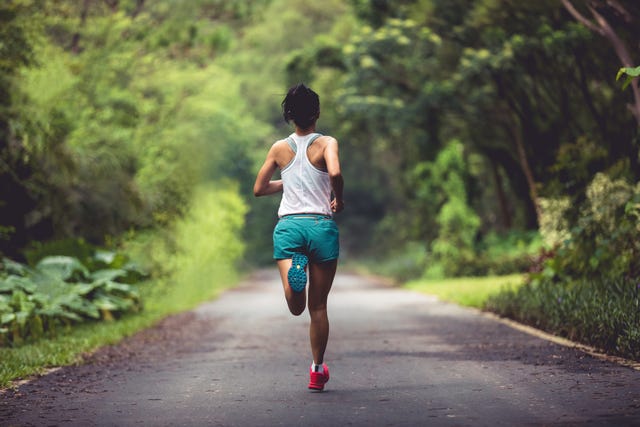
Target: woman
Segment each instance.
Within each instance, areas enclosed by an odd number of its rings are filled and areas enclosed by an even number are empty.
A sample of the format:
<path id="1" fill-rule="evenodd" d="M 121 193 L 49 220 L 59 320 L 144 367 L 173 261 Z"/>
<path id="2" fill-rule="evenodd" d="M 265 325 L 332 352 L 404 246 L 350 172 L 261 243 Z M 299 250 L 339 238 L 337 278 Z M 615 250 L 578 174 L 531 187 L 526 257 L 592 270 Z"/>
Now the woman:
<path id="1" fill-rule="evenodd" d="M 289 310 L 296 316 L 304 311 L 306 303 L 305 287 L 309 270 L 308 307 L 310 318 L 310 338 L 313 361 L 310 368 L 310 381 L 308 387 L 314 390 L 322 390 L 329 379 L 329 371 L 323 360 L 329 333 L 329 325 L 327 313 L 327 299 L 336 271 L 339 252 L 338 229 L 331 216 L 344 208 L 343 195 L 343 180 L 340 168 L 338 143 L 335 138 L 315 133 L 316 123 L 320 113 L 318 95 L 302 83 L 290 88 L 282 104 L 285 122 L 293 121 L 296 130 L 289 137 L 273 144 L 257 176 L 254 188 L 255 197 L 283 192 L 278 212 L 279 220 L 273 232 L 274 254 L 280 273 Z M 271 180 L 277 168 L 281 171 L 281 180 Z"/>

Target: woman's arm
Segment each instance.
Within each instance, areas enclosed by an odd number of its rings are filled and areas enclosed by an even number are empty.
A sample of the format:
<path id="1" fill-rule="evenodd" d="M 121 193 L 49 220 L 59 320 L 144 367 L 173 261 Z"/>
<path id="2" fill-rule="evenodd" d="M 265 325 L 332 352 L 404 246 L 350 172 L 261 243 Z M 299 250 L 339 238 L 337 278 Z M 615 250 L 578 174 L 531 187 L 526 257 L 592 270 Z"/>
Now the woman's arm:
<path id="1" fill-rule="evenodd" d="M 341 212 L 344 208 L 343 193 L 344 181 L 341 172 L 339 157 L 338 141 L 334 138 L 331 138 L 327 143 L 324 152 L 324 157 L 332 188 L 334 194 L 334 198 L 331 202 L 331 207 L 334 212 Z"/>
<path id="2" fill-rule="evenodd" d="M 257 175 L 253 190 L 256 197 L 274 194 L 282 191 L 283 187 L 282 180 L 271 180 L 271 178 L 278 166 L 278 165 L 275 159 L 275 150 L 273 145 L 268 154 L 265 161 Z"/>

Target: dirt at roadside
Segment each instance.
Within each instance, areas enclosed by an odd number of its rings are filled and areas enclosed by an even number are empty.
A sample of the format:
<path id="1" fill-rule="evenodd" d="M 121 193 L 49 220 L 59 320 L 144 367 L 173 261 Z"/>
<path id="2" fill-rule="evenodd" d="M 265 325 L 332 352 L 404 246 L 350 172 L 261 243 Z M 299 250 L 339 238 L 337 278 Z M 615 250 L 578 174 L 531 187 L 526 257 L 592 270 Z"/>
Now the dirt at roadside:
<path id="1" fill-rule="evenodd" d="M 138 370 L 142 367 L 149 367 L 156 361 L 173 357 L 189 348 L 193 348 L 214 326 L 210 318 L 204 319 L 191 312 L 186 312 L 168 317 L 148 329 L 139 332 L 123 340 L 119 344 L 102 347 L 93 353 L 84 355 L 80 364 L 53 369 L 44 375 L 23 381 L 18 381 L 11 387 L 0 391 L 0 426 L 10 425 L 3 422 L 16 416 L 16 406 L 22 412 L 29 412 L 30 408 L 47 409 L 47 403 L 68 396 L 76 397 L 83 393 L 95 393 L 95 385 L 107 378 L 114 379 L 124 371 Z"/>

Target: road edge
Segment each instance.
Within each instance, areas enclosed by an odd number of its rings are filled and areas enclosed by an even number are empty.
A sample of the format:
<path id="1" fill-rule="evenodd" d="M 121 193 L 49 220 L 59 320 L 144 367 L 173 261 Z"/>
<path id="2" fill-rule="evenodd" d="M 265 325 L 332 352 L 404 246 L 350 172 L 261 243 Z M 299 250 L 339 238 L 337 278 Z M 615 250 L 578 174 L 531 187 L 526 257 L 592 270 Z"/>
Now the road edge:
<path id="1" fill-rule="evenodd" d="M 469 307 L 464 307 L 476 312 L 484 317 L 497 321 L 512 328 L 528 334 L 554 343 L 565 347 L 577 349 L 598 359 L 618 364 L 635 370 L 640 371 L 640 362 L 635 361 L 617 356 L 610 355 L 602 352 L 595 348 L 588 345 L 573 341 L 518 322 L 508 318 L 501 317 L 495 313 L 484 311 Z"/>

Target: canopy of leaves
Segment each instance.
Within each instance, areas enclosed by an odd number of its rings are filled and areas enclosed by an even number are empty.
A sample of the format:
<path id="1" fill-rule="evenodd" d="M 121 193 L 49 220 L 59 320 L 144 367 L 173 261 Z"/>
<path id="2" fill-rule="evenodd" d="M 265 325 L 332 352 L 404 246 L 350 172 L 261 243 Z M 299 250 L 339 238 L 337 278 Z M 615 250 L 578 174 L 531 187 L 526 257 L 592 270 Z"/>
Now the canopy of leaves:
<path id="1" fill-rule="evenodd" d="M 598 171 L 633 184 L 640 178 L 636 121 L 627 107 L 634 96 L 614 82 L 620 61 L 608 41 L 577 20 L 556 0 L 525 2 L 510 0 L 362 0 L 317 2 L 274 0 L 250 1 L 195 0 L 184 8 L 181 1 L 94 1 L 12 0 L 3 6 L 1 87 L 9 93 L 0 115 L 3 166 L 0 170 L 0 251 L 19 257 L 29 241 L 78 236 L 97 243 L 130 229 L 163 227 L 186 215 L 198 182 L 231 179 L 248 198 L 253 175 L 269 145 L 291 130 L 283 125 L 278 107 L 287 86 L 302 80 L 320 92 L 323 108 L 318 130 L 338 137 L 347 185 L 348 210 L 341 220 L 345 247 L 356 252 L 385 247 L 392 252 L 408 242 L 419 245 L 435 260 L 446 245 L 478 255 L 498 233 L 524 233 L 546 223 L 542 200 L 569 200 L 564 221 L 571 226 L 578 224 L 588 185 Z M 252 257 L 268 259 L 276 200 L 251 201 L 245 231 Z M 617 1 L 627 12 L 616 12 L 608 2 L 592 2 L 626 46 L 637 46 L 639 10 L 632 0 Z M 454 145 L 457 161 L 445 174 L 436 165 L 445 165 Z M 577 10 L 588 16 L 586 2 L 575 1 Z M 631 78 L 636 70 L 627 66 L 622 73 Z M 456 218 L 468 220 L 462 227 Z"/>

